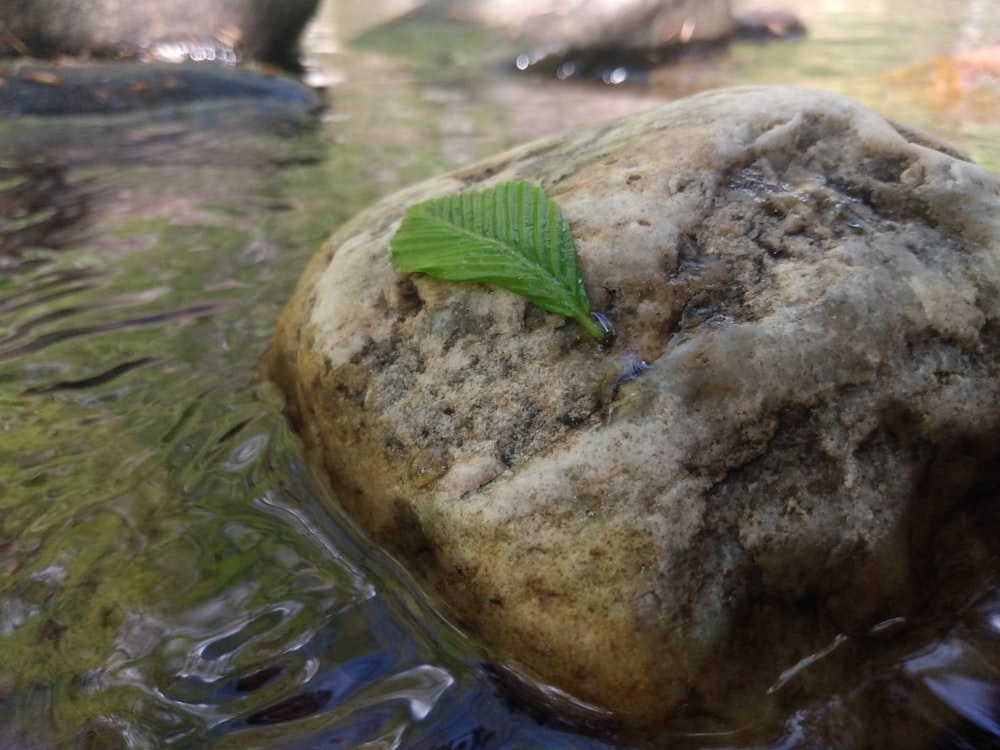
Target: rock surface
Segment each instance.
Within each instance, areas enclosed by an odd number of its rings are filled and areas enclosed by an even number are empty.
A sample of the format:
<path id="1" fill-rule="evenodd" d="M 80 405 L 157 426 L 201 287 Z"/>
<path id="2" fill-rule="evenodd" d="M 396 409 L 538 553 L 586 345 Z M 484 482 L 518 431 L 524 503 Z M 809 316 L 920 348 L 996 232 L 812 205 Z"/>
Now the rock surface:
<path id="1" fill-rule="evenodd" d="M 681 715 L 734 724 L 759 719 L 765 692 L 784 672 L 847 634 L 863 633 L 888 618 L 907 616 L 922 605 L 921 582 L 938 529 L 971 490 L 996 479 L 1000 404 L 1000 182 L 943 146 L 836 95 L 796 88 L 760 87 L 706 93 L 632 118 L 530 145 L 390 196 L 339 230 L 312 260 L 280 322 L 268 366 L 307 445 L 317 451 L 349 512 L 449 605 L 458 619 L 542 678 L 639 726 L 657 726 Z M 517 179 L 533 180 L 561 205 L 574 236 L 591 300 L 613 318 L 618 336 L 604 347 L 584 337 L 578 326 L 502 290 L 395 273 L 388 243 L 408 205 L 427 198 Z M 616 380 L 636 357 L 651 364 L 639 377 L 615 389 Z"/>

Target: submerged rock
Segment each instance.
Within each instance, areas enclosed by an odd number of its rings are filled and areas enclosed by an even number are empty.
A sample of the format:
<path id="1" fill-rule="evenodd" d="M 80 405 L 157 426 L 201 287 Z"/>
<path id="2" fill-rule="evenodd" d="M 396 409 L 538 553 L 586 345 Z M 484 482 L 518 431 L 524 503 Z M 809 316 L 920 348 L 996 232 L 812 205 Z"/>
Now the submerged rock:
<path id="1" fill-rule="evenodd" d="M 966 123 L 1000 124 L 1000 44 L 960 53 L 939 56 L 927 61 L 915 63 L 887 75 L 886 82 L 893 89 L 934 110 L 941 118 Z"/>
<path id="2" fill-rule="evenodd" d="M 1000 426 L 1000 185 L 996 178 L 930 138 L 911 132 L 840 96 L 798 88 L 757 87 L 710 92 L 630 118 L 527 146 L 390 196 L 337 231 L 309 264 L 279 324 L 268 364 L 306 444 L 317 452 L 350 513 L 449 605 L 456 618 L 537 675 L 573 695 L 612 710 L 626 723 L 655 728 L 681 716 L 712 729 L 759 719 L 769 686 L 814 695 L 825 690 L 822 661 L 799 673 L 843 634 L 860 633 L 925 606 L 921 584 L 938 531 L 967 494 L 995 479 Z M 585 338 L 578 326 L 502 290 L 395 273 L 388 243 L 406 209 L 419 200 L 519 179 L 537 182 L 559 203 L 573 233 L 591 301 L 612 318 L 618 335 L 604 346 Z M 614 388 L 624 369 L 636 377 Z"/>

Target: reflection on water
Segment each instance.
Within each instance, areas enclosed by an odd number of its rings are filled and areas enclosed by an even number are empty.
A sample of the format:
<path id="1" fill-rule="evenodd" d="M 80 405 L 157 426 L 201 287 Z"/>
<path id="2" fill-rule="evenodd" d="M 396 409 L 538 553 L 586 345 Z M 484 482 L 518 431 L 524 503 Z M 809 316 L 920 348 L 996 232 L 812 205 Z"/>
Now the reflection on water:
<path id="1" fill-rule="evenodd" d="M 476 649 L 420 600 L 405 574 L 362 541 L 306 467 L 282 417 L 280 400 L 253 373 L 297 273 L 327 231 L 371 198 L 350 164 L 358 154 L 320 159 L 325 144 L 311 128 L 292 137 L 198 120 L 197 134 L 178 129 L 172 146 L 184 152 L 175 163 L 165 157 L 172 139 L 161 130 L 148 151 L 127 144 L 120 162 L 111 158 L 115 143 L 137 144 L 163 114 L 104 122 L 111 142 L 67 140 L 68 151 L 57 149 L 59 122 L 28 123 L 7 143 L 5 190 L 16 191 L 7 203 L 0 297 L 0 559 L 5 574 L 0 592 L 0 747 L 66 747 L 501 747 L 523 735 L 550 747 L 568 746 L 574 736 L 509 708 Z M 56 222 L 49 202 L 78 209 Z M 24 184 L 36 185 L 43 198 L 24 197 Z M 101 131 L 101 122 L 81 123 L 91 135 Z M 338 191 L 352 200 L 337 204 Z"/>
<path id="2" fill-rule="evenodd" d="M 384 192 L 525 140 L 603 118 L 639 111 L 683 93 L 719 85 L 767 80 L 801 82 L 845 91 L 900 119 L 942 132 L 988 164 L 1000 165 L 995 131 L 931 111 L 909 92 L 885 90 L 884 72 L 982 39 L 969 34 L 998 20 L 994 5 L 919 3 L 902 19 L 889 3 L 828 1 L 802 9 L 814 36 L 796 45 L 738 48 L 717 61 L 658 72 L 646 88 L 610 88 L 499 76 L 485 67 L 435 66 L 345 46 L 341 27 L 359 31 L 392 3 L 368 16 L 347 3 L 330 3 L 308 41 L 317 77 L 332 84 L 325 117 L 249 100 L 107 116 L 0 121 L 0 650 L 0 746 L 18 748 L 445 748 L 760 747 L 985 747 L 1000 735 L 1000 599 L 993 552 L 971 557 L 968 589 L 954 593 L 956 616 L 946 622 L 893 621 L 870 633 L 846 634 L 826 651 L 776 668 L 773 709 L 757 727 L 731 733 L 678 732 L 653 742 L 612 738 L 598 717 L 497 665 L 493 656 L 449 626 L 393 562 L 366 543 L 311 472 L 282 419 L 280 398 L 253 373 L 301 267 L 331 229 Z"/>

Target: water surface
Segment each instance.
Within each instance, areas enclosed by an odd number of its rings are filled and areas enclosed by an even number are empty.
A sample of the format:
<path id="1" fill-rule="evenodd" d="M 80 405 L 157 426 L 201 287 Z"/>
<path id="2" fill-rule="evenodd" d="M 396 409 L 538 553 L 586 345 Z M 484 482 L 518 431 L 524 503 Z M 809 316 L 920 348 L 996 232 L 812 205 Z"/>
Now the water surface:
<path id="1" fill-rule="evenodd" d="M 747 83 L 802 83 L 846 93 L 894 118 L 933 131 L 994 170 L 1000 169 L 999 117 L 979 99 L 934 96 L 932 58 L 996 42 L 1000 8 L 989 2 L 880 2 L 821 0 L 799 9 L 812 33 L 794 45 L 738 45 L 724 57 L 654 72 L 646 85 L 619 87 L 500 74 L 493 64 L 498 50 L 476 39 L 446 53 L 393 54 L 351 47 L 346 40 L 400 9 L 401 3 L 328 3 L 306 39 L 310 81 L 324 88 L 330 105 L 322 116 L 258 102 L 172 106 L 144 113 L 0 121 L 0 366 L 0 746 L 33 748 L 288 747 L 510 748 L 631 747 L 648 743 L 613 736 L 547 708 L 545 696 L 503 677 L 491 653 L 451 626 L 392 560 L 370 545 L 343 515 L 285 427 L 280 396 L 254 374 L 282 306 L 307 259 L 336 226 L 386 192 L 536 137 L 638 111 L 705 88 Z M 823 698 L 775 700 L 773 713 L 744 733 L 660 737 L 654 747 L 877 747 L 888 726 L 913 747 L 977 747 L 1000 736 L 1000 597 L 995 565 L 976 568 L 974 590 L 949 622 L 887 623 L 883 633 L 836 643 L 816 660 L 839 660 L 843 683 Z M 787 677 L 796 680 L 812 667 L 806 661 Z"/>

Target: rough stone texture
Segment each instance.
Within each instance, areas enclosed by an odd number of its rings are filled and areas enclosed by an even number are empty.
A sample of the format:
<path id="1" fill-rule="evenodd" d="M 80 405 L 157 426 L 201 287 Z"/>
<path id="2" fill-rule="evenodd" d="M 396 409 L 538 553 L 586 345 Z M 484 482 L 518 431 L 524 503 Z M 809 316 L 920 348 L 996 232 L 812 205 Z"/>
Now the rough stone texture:
<path id="1" fill-rule="evenodd" d="M 138 2 L 121 2 L 117 0 L 4 0 L 0 5 L 0 57 L 32 56 L 46 58 L 62 55 L 104 57 L 133 57 L 156 42 L 182 42 L 214 37 L 227 46 L 234 48 L 245 58 L 291 67 L 296 67 L 298 36 L 318 6 L 318 0 L 146 0 Z"/>
<path id="2" fill-rule="evenodd" d="M 838 633 L 856 633 L 921 606 L 920 582 L 938 529 L 971 489 L 994 479 L 1000 421 L 1000 183 L 946 148 L 833 94 L 777 86 L 711 92 L 605 126 L 534 144 L 390 196 L 339 230 L 310 263 L 279 325 L 268 365 L 308 446 L 318 449 L 347 509 L 450 605 L 457 618 L 544 679 L 637 725 L 656 725 L 673 716 L 709 716 L 732 723 L 760 717 L 762 695 L 783 671 L 830 644 Z M 396 274 L 388 244 L 407 206 L 425 198 L 517 179 L 536 181 L 561 205 L 574 235 L 591 300 L 614 319 L 618 337 L 607 347 L 587 340 L 578 326 L 498 289 Z M 632 355 L 651 363 L 650 369 L 615 392 L 614 383 Z"/>

